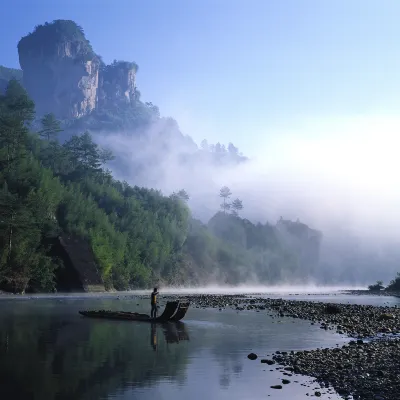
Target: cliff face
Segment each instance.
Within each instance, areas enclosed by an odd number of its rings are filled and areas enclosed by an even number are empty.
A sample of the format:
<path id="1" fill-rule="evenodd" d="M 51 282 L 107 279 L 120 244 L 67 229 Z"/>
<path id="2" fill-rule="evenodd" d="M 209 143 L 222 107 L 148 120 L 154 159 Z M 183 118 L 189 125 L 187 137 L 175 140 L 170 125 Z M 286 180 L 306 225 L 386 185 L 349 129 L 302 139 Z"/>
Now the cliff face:
<path id="1" fill-rule="evenodd" d="M 95 59 L 84 61 L 77 61 L 76 46 L 72 43 L 64 43 L 56 54 L 50 57 L 41 55 L 36 56 L 31 53 L 19 53 L 20 65 L 24 72 L 23 82 L 25 87 L 37 106 L 37 110 L 39 114 L 48 112 L 52 112 L 60 119 L 78 118 L 91 112 L 96 106 L 98 83 L 99 61 Z"/>
<path id="2" fill-rule="evenodd" d="M 130 103 L 135 99 L 135 76 L 137 67 L 135 63 L 115 62 L 108 66 L 104 65 L 99 56 L 95 54 L 89 42 L 85 37 L 82 29 L 72 21 L 58 20 L 52 23 L 48 23 L 36 27 L 34 31 L 21 39 L 18 45 L 19 59 L 23 74 L 23 83 L 26 89 L 35 102 L 38 114 L 53 112 L 57 118 L 64 119 L 79 118 L 89 114 L 95 110 L 110 106 L 111 104 Z"/>
<path id="3" fill-rule="evenodd" d="M 135 99 L 136 79 L 136 72 L 137 68 L 136 64 L 127 62 L 119 61 L 121 62 L 114 61 L 114 63 L 103 68 L 100 74 L 99 84 L 98 106 L 100 109 L 104 108 L 108 108 L 121 103 L 127 103 L 125 104 L 133 103 Z"/>

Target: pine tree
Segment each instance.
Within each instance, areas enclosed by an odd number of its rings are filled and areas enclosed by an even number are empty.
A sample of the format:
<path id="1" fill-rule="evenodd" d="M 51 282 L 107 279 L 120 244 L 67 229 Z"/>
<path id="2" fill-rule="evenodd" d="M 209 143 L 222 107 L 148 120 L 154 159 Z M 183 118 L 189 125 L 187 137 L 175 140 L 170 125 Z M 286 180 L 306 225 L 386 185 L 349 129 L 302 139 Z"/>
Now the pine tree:
<path id="1" fill-rule="evenodd" d="M 10 174 L 13 165 L 26 155 L 26 149 L 25 145 L 28 132 L 28 127 L 34 117 L 34 104 L 29 98 L 26 92 L 16 80 L 11 80 L 8 85 L 5 95 L 0 96 L 0 168 Z"/>
<path id="2" fill-rule="evenodd" d="M 172 197 L 175 198 L 176 198 L 185 202 L 187 202 L 190 198 L 189 194 L 187 193 L 185 189 L 182 189 L 177 192 L 178 193 L 173 192 Z"/>
<path id="3" fill-rule="evenodd" d="M 231 204 L 227 202 L 229 198 L 232 194 L 230 190 L 227 186 L 225 186 L 220 189 L 220 194 L 219 196 L 223 198 L 223 202 L 221 205 L 222 210 L 223 208 L 224 213 L 230 209 Z"/>
<path id="4" fill-rule="evenodd" d="M 62 131 L 60 122 L 56 119 L 53 113 L 49 113 L 44 116 L 41 120 L 42 129 L 38 132 L 40 136 L 41 137 L 49 142 L 51 141 L 49 140 L 56 140 L 57 138 L 58 133 Z"/>
<path id="5" fill-rule="evenodd" d="M 243 205 L 241 200 L 237 198 L 231 203 L 232 213 L 233 215 L 238 216 L 240 211 L 243 209 Z"/>

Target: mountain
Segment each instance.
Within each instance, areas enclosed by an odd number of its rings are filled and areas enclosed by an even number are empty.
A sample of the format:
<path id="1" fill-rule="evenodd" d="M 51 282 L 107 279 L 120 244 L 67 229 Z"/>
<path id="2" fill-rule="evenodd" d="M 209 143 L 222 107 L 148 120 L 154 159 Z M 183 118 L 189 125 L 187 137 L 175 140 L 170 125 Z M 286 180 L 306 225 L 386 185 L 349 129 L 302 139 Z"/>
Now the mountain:
<path id="1" fill-rule="evenodd" d="M 18 44 L 19 61 L 23 72 L 23 83 L 36 105 L 38 114 L 52 113 L 58 118 L 62 120 L 81 118 L 88 115 L 94 111 L 100 111 L 119 104 L 128 105 L 135 102 L 136 94 L 136 77 L 137 65 L 132 62 L 116 61 L 110 65 L 105 65 L 100 56 L 95 53 L 90 43 L 85 37 L 83 29 L 74 22 L 67 20 L 58 20 L 37 26 L 34 31 L 21 39 Z"/>
<path id="2" fill-rule="evenodd" d="M 241 164 L 247 160 L 231 142 L 227 147 L 219 143 L 213 145 L 203 141 L 200 148 L 191 137 L 182 133 L 176 121 L 169 117 L 162 117 L 157 106 L 149 102 L 142 102 L 136 83 L 136 75 L 139 67 L 135 62 L 114 60 L 111 64 L 107 65 L 103 62 L 102 57 L 95 52 L 81 27 L 71 20 L 56 20 L 38 26 L 29 34 L 21 38 L 18 44 L 18 52 L 21 69 L 18 76 L 29 95 L 35 101 L 37 120 L 32 124 L 36 129 L 40 129 L 38 121 L 44 114 L 51 113 L 62 123 L 63 131 L 59 137 L 61 141 L 67 140 L 77 132 L 89 131 L 100 142 L 120 153 L 126 150 L 126 145 L 114 146 L 122 141 L 129 141 L 128 158 L 120 157 L 110 164 L 110 168 L 121 177 L 141 185 L 150 183 L 164 190 L 171 190 L 159 185 L 168 179 L 164 177 L 171 162 L 178 171 L 187 167 L 201 171 L 206 163 L 217 167 Z M 4 68 L 5 78 L 9 78 L 17 72 Z M 5 88 L 4 79 L 0 91 Z"/>
<path id="3" fill-rule="evenodd" d="M 239 215 L 243 205 L 239 199 L 229 202 L 229 188 L 224 187 L 224 212 L 218 212 L 206 223 L 193 218 L 187 203 L 190 197 L 183 189 L 166 196 L 153 186 L 152 177 L 162 181 L 173 159 L 175 175 L 185 170 L 192 181 L 199 178 L 198 172 L 212 166 L 201 184 L 208 186 L 215 168 L 228 168 L 247 161 L 235 146 L 211 145 L 204 140 L 199 148 L 190 137 L 182 134 L 175 119 L 161 117 L 156 105 L 141 102 L 136 83 L 137 64 L 118 60 L 107 66 L 95 52 L 80 27 L 72 21 L 59 20 L 37 26 L 34 31 L 20 40 L 18 50 L 22 72 L 1 68 L 5 88 L 0 98 L 0 223 L 0 289 L 20 292 L 29 291 L 118 289 L 152 286 L 157 283 L 173 285 L 203 285 L 209 282 L 235 284 L 247 282 L 268 284 L 292 281 L 307 281 L 318 263 L 321 234 L 301 222 L 281 221 L 276 224 L 255 224 Z M 133 155 L 129 160 L 99 144 L 115 142 L 115 132 L 122 130 L 134 145 L 127 150 Z M 113 173 L 121 176 L 133 163 L 136 175 L 130 176 L 132 184 L 116 179 Z M 231 204 L 235 206 L 232 213 L 227 213 Z"/>

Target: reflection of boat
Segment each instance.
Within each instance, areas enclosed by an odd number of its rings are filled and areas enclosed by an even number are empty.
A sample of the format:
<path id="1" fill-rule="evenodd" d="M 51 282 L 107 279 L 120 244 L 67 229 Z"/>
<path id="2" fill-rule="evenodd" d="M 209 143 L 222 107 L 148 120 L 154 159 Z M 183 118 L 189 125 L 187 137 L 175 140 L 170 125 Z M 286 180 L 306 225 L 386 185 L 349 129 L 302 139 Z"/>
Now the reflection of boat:
<path id="1" fill-rule="evenodd" d="M 153 322 L 151 323 L 158 322 L 179 321 L 184 318 L 189 307 L 189 302 L 171 301 L 166 304 L 164 311 L 159 317 L 153 319 L 149 315 L 131 312 L 102 310 L 96 311 L 79 311 L 80 314 L 87 317 L 98 318 L 113 319 L 134 321 Z"/>
<path id="2" fill-rule="evenodd" d="M 175 322 L 177 323 L 172 323 L 164 324 L 163 326 L 163 330 L 165 338 L 167 343 L 171 344 L 172 343 L 178 343 L 181 341 L 189 340 L 189 336 L 184 323 L 180 322 Z"/>
<path id="3" fill-rule="evenodd" d="M 180 322 L 169 321 L 162 324 L 162 328 L 165 339 L 168 344 L 178 343 L 182 341 L 189 341 L 189 336 L 184 323 Z M 150 339 L 150 344 L 154 351 L 156 351 L 158 346 L 157 333 L 157 326 L 156 322 L 151 324 Z"/>

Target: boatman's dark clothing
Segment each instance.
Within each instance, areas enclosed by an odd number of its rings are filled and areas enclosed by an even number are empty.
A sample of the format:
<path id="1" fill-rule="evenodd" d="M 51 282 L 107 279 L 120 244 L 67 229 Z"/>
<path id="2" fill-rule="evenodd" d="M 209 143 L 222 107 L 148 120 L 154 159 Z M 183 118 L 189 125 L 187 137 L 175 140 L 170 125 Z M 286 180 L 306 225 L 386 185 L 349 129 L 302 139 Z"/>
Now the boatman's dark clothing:
<path id="1" fill-rule="evenodd" d="M 157 296 L 158 292 L 154 292 L 154 290 L 151 294 L 151 318 L 156 318 L 157 312 Z"/>

